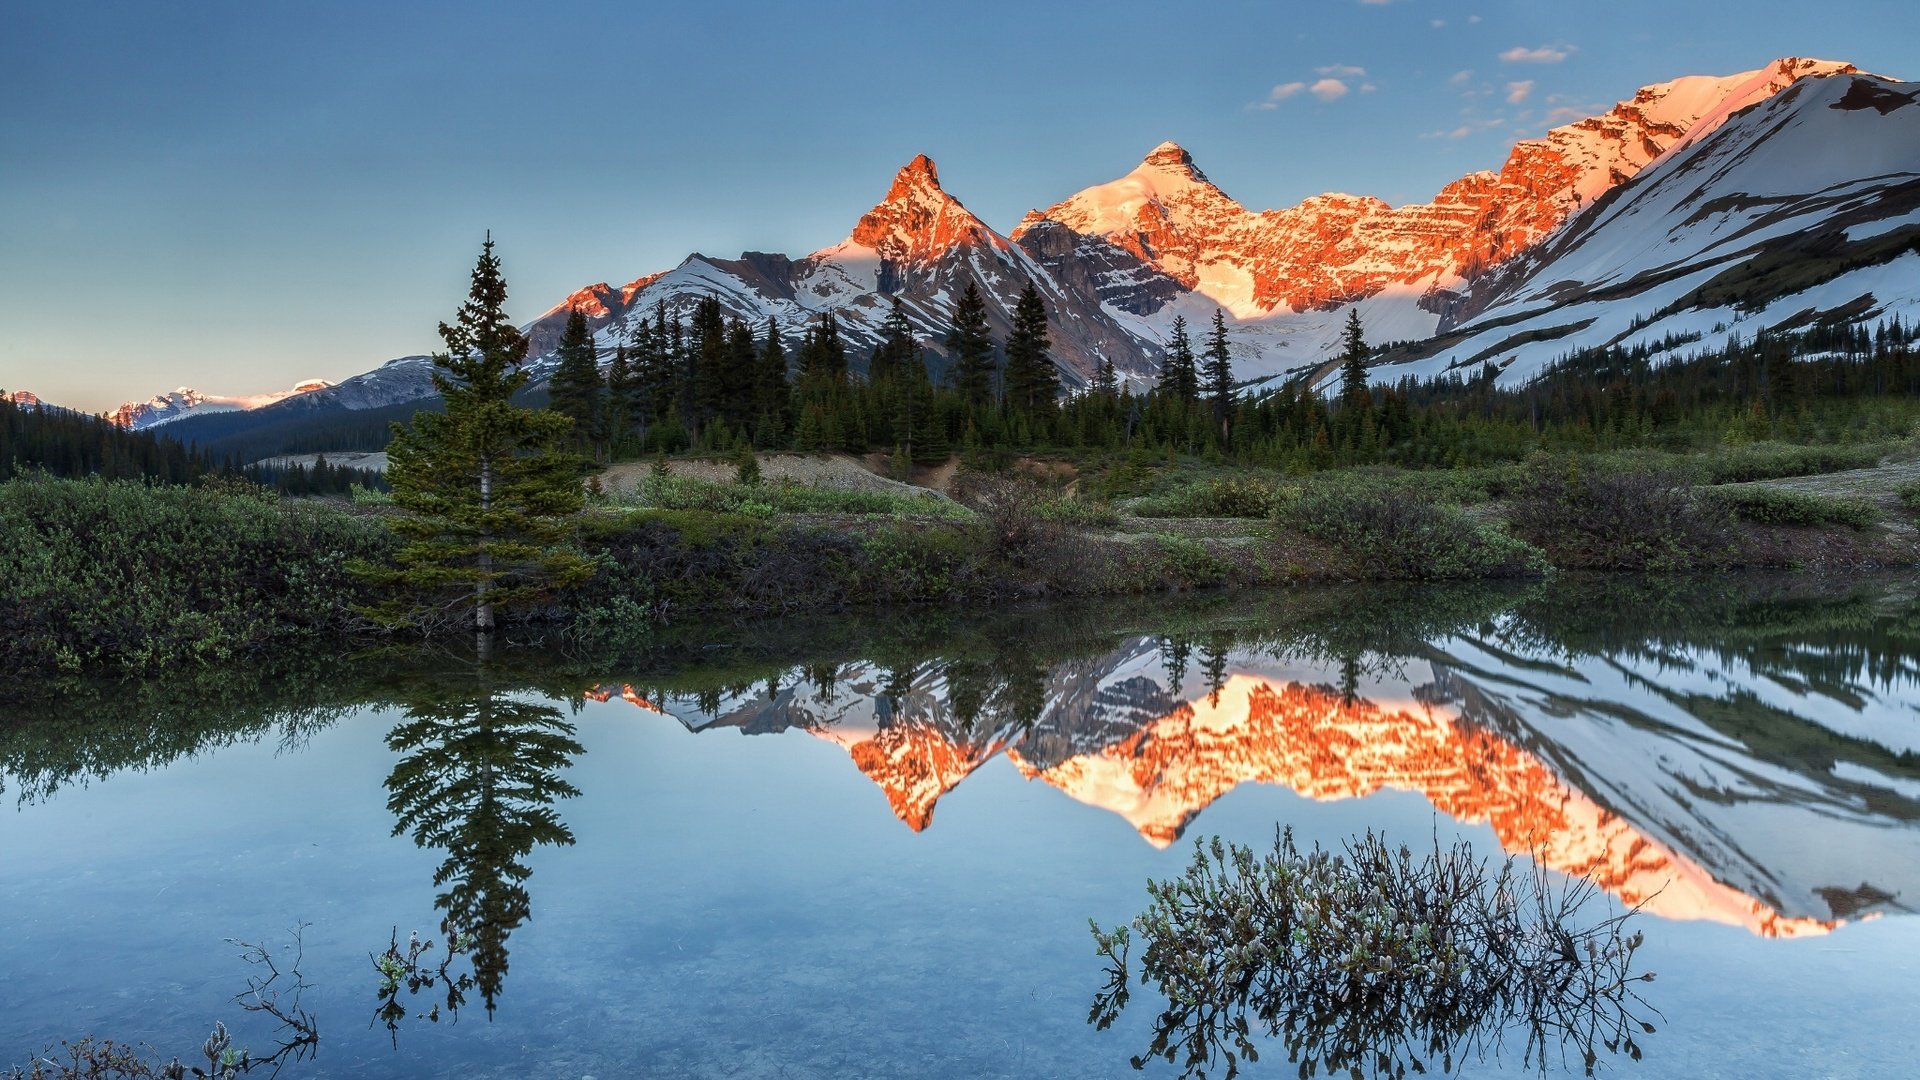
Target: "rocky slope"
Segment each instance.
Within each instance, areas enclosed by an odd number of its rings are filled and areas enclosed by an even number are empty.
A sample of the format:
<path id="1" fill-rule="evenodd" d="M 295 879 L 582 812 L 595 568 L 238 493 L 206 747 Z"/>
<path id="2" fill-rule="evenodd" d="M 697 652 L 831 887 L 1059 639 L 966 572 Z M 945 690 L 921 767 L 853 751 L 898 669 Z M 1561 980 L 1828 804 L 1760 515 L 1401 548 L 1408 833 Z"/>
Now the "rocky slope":
<path id="1" fill-rule="evenodd" d="M 1843 259 L 1888 261 L 1886 239 L 1907 213 L 1899 178 L 1920 166 L 1920 150 L 1909 138 L 1912 88 L 1836 62 L 1789 58 L 1729 77 L 1694 76 L 1646 87 L 1607 111 L 1516 144 L 1501 168 L 1464 175 L 1427 202 L 1395 207 L 1369 195 L 1325 194 L 1286 208 L 1250 211 L 1219 189 L 1177 143 L 1157 145 L 1132 171 L 1026 215 L 1009 236 L 994 231 L 941 186 L 934 163 L 923 156 L 908 163 L 843 241 L 799 258 L 751 251 L 730 259 L 698 255 L 619 285 L 596 283 L 576 290 L 529 324 L 536 377 L 552 371 L 552 347 L 572 306 L 585 312 L 607 351 L 657 305 L 683 315 L 706 295 L 758 328 L 775 319 L 791 334 L 831 311 L 861 357 L 895 297 L 936 355 L 966 283 L 982 287 L 995 333 L 1005 335 L 1014 296 L 1031 280 L 1049 300 L 1055 355 L 1072 387 L 1107 360 L 1144 382 L 1152 378 L 1174 317 L 1202 325 L 1218 306 L 1230 312 L 1239 375 L 1252 384 L 1325 364 L 1349 306 L 1358 305 L 1371 340 L 1432 343 L 1397 357 L 1425 362 L 1382 370 L 1382 377 L 1434 373 L 1498 351 L 1498 339 L 1475 336 L 1553 298 L 1579 295 L 1605 307 L 1609 327 L 1653 316 L 1676 296 L 1619 287 L 1652 249 L 1670 278 L 1722 270 L 1733 230 L 1771 259 L 1795 250 L 1792 231 L 1840 235 Z M 304 398 L 305 408 L 372 408 L 429 395 L 427 358 L 408 356 Z M 1688 192 L 1622 224 L 1621 208 L 1667 197 L 1648 194 L 1684 166 Z M 1784 227 L 1755 235 L 1760 211 L 1747 195 L 1776 190 L 1767 213 Z M 1564 351 L 1565 342 L 1516 354 L 1515 379 L 1537 370 L 1536 356 Z M 1846 311 L 1849 318 L 1876 319 L 1890 313 L 1884 283 L 1874 304 Z M 1539 342 L 1555 342 L 1563 326 L 1530 326 Z M 1865 183 L 1850 202 L 1837 185 Z M 1845 110 L 1834 104 L 1851 93 L 1861 106 Z M 1801 168 L 1804 154 L 1819 158 L 1819 169 Z"/>

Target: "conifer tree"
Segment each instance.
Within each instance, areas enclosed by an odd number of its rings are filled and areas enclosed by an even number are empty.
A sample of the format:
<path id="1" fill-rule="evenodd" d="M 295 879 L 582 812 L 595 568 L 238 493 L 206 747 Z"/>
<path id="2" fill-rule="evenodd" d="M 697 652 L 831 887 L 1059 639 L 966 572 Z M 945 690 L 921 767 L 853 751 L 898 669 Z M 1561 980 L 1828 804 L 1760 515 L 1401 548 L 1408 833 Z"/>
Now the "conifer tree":
<path id="1" fill-rule="evenodd" d="M 756 389 L 756 403 L 760 433 L 757 439 L 763 446 L 773 446 L 783 442 L 790 426 L 792 407 L 792 400 L 788 377 L 788 363 L 777 319 L 771 319 L 759 356 Z"/>
<path id="2" fill-rule="evenodd" d="M 556 448 L 569 429 L 565 417 L 514 405 L 512 398 L 530 379 L 523 365 L 529 343 L 505 317 L 506 286 L 489 234 L 472 275 L 470 291 L 453 324 L 438 327 L 447 351 L 434 355 L 432 381 L 445 402 L 445 412 L 420 410 L 407 425 L 394 424 L 387 475 L 396 505 L 409 513 L 392 518 L 389 525 L 405 540 L 391 569 L 361 563 L 355 571 L 391 595 L 368 614 L 395 624 L 455 615 L 472 627 L 485 650 L 495 625 L 495 608 L 531 600 L 551 588 L 579 583 L 592 573 L 592 563 L 565 545 L 583 501 L 577 459 Z"/>
<path id="3" fill-rule="evenodd" d="M 1345 405 L 1364 409 L 1371 405 L 1371 397 L 1368 391 L 1368 377 L 1365 362 L 1369 352 L 1357 308 L 1349 308 L 1349 315 L 1343 331 L 1341 361 L 1342 400 Z"/>
<path id="4" fill-rule="evenodd" d="M 550 408 L 573 422 L 568 442 L 575 451 L 585 456 L 596 456 L 596 449 L 602 438 L 603 406 L 603 387 L 599 376 L 597 348 L 583 312 L 576 306 L 571 311 L 557 348 L 558 365 L 549 383 Z"/>
<path id="5" fill-rule="evenodd" d="M 995 394 L 995 374 L 994 347 L 987 321 L 985 301 L 975 282 L 970 280 L 954 311 L 954 323 L 946 338 L 952 373 L 951 382 L 962 398 L 977 409 L 992 406 Z"/>
<path id="6" fill-rule="evenodd" d="M 441 890 L 434 900 L 451 930 L 470 941 L 475 985 L 492 1016 L 508 970 L 510 935 L 531 916 L 528 857 L 537 847 L 573 845 L 574 837 L 553 805 L 580 792 L 561 775 L 583 751 L 572 726 L 552 704 L 527 700 L 508 685 L 494 686 L 484 666 L 479 684 L 471 689 L 430 683 L 408 695 L 404 716 L 387 735 L 388 748 L 403 755 L 387 777 L 388 810 L 396 816 L 393 835 L 409 834 L 419 847 L 445 852 L 433 882 Z"/>
<path id="7" fill-rule="evenodd" d="M 1060 389 L 1058 370 L 1049 352 L 1050 345 L 1045 302 L 1033 282 L 1029 279 L 1016 302 L 1012 326 L 1006 345 L 1006 397 L 1010 408 L 1028 417 L 1051 411 Z"/>
<path id="8" fill-rule="evenodd" d="M 868 381 L 876 385 L 889 383 L 900 375 L 909 359 L 918 353 L 912 327 L 898 297 L 891 297 L 891 308 L 882 325 L 882 340 L 875 348 L 868 366 Z"/>
<path id="9" fill-rule="evenodd" d="M 1157 388 L 1161 395 L 1179 402 L 1197 401 L 1199 381 L 1196 363 L 1184 316 L 1175 316 L 1168 344 L 1167 356 L 1162 366 Z"/>
<path id="10" fill-rule="evenodd" d="M 840 335 L 837 317 L 829 310 L 809 331 L 799 357 L 800 376 L 803 383 L 843 383 L 847 374 L 847 360 L 844 342 Z"/>
<path id="11" fill-rule="evenodd" d="M 616 345 L 614 354 L 607 367 L 603 399 L 605 403 L 604 427 L 609 459 L 618 457 L 629 445 L 633 422 L 636 382 L 628 357 L 628 350 L 625 344 Z"/>
<path id="12" fill-rule="evenodd" d="M 1228 443 L 1229 432 L 1228 428 L 1233 402 L 1233 374 L 1231 353 L 1222 309 L 1216 308 L 1205 352 L 1206 360 L 1206 389 L 1214 411 L 1215 421 L 1219 428 L 1223 444 Z"/>

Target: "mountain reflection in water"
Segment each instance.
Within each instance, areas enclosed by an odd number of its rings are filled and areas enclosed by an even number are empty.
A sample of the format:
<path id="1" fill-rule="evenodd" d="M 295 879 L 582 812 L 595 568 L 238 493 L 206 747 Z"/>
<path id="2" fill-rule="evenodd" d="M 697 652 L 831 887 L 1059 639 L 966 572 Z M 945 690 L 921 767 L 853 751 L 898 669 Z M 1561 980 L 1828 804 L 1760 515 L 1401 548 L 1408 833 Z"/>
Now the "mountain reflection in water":
<path id="1" fill-rule="evenodd" d="M 1726 582 L 1691 582 L 1569 604 L 1564 597 L 1521 603 L 1368 646 L 1365 612 L 1349 613 L 1346 624 L 1123 636 L 1098 651 L 1041 665 L 1018 633 L 984 659 L 976 655 L 790 666 L 753 685 L 697 690 L 604 683 L 590 693 L 671 715 L 698 732 L 733 727 L 752 734 L 799 728 L 841 745 L 910 829 L 929 828 L 937 801 L 990 759 L 1003 755 L 1022 775 L 1125 818 L 1152 845 L 1171 845 L 1210 803 L 1246 782 L 1278 785 L 1315 800 L 1355 799 L 1389 788 L 1418 793 L 1458 822 L 1490 825 L 1500 843 L 1664 917 L 1734 923 L 1766 937 L 1827 933 L 1845 920 L 1910 910 L 1920 882 L 1919 673 L 1908 597 L 1900 591 L 1834 600 L 1744 595 Z M 1643 636 L 1623 635 L 1606 620 L 1570 625 L 1558 612 L 1586 620 L 1608 611 L 1654 616 Z M 1379 627 L 1404 626 L 1407 612 L 1386 612 Z M 1726 590 L 1717 604 L 1685 591 Z"/>
<path id="2" fill-rule="evenodd" d="M 385 712 L 384 825 L 432 853 L 416 873 L 432 882 L 435 913 L 416 903 L 376 911 L 378 939 L 352 942 L 356 970 L 373 990 L 366 954 L 412 929 L 459 936 L 472 974 L 431 981 L 446 1001 L 395 997 L 396 1016 L 454 1007 L 469 984 L 489 1008 L 507 992 L 508 944 L 543 908 L 535 865 L 547 848 L 557 869 L 605 852 L 575 849 L 566 815 L 605 816 L 567 778 L 594 772 L 568 711 L 600 698 L 592 729 L 676 721 L 693 732 L 789 733 L 742 756 L 780 759 L 818 737 L 840 746 L 911 830 L 930 829 L 940 798 L 988 763 L 1123 819 L 1153 847 L 1174 845 L 1211 804 L 1243 785 L 1272 785 L 1314 800 L 1353 800 L 1389 790 L 1415 794 L 1449 817 L 1488 830 L 1504 849 L 1581 878 L 1656 916 L 1730 923 L 1767 938 L 1824 933 L 1852 920 L 1912 912 L 1920 889 L 1920 629 L 1912 583 L 1718 578 L 1564 580 L 1521 586 L 1362 587 L 1198 596 L 1169 601 L 1031 606 L 980 614 L 927 611 L 746 626 L 680 625 L 621 657 L 509 648 L 485 666 L 445 655 L 381 654 L 343 663 L 286 655 L 246 668 L 119 683 L 76 680 L 0 710 L 0 788 L 29 814 L 67 789 L 259 741 L 295 754 L 325 730 Z"/>

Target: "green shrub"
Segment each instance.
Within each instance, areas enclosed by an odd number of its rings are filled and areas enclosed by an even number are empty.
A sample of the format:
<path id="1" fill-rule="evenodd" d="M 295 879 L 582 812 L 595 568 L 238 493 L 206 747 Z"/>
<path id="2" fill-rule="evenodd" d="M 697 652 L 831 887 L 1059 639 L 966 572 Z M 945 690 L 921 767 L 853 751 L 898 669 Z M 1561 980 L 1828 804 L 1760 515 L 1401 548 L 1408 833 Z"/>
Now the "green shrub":
<path id="1" fill-rule="evenodd" d="M 1332 546 L 1352 561 L 1359 576 L 1386 579 L 1437 579 L 1517 576 L 1543 572 L 1547 567 L 1540 551 L 1494 524 L 1476 522 L 1457 509 L 1440 506 L 1416 494 L 1371 486 L 1342 488 L 1323 485 L 1309 488 L 1283 501 L 1275 516 L 1281 525 Z"/>
<path id="2" fill-rule="evenodd" d="M 1164 568 L 1174 584 L 1184 587 L 1196 587 L 1222 584 L 1229 575 L 1230 567 L 1199 541 L 1181 536 L 1158 534 L 1153 539 L 1165 561 Z"/>
<path id="3" fill-rule="evenodd" d="M 1920 480 L 1913 480 L 1900 485 L 1894 489 L 1895 493 L 1905 507 L 1911 510 L 1920 511 Z"/>
<path id="4" fill-rule="evenodd" d="M 1511 502 L 1508 519 L 1518 535 L 1545 550 L 1554 565 L 1566 567 L 1666 571 L 1724 565 L 1735 552 L 1731 516 L 1724 508 L 1694 497 L 1691 486 L 1682 476 L 1657 472 L 1582 470 L 1574 464 L 1546 462 L 1536 466 L 1528 486 Z"/>
<path id="5" fill-rule="evenodd" d="M 1698 480 L 1711 485 L 1820 474 L 1875 467 L 1887 453 L 1888 447 L 1882 444 L 1830 445 L 1799 445 L 1767 442 L 1720 450 L 1707 455 Z"/>
<path id="6" fill-rule="evenodd" d="M 1042 498 L 1034 508 L 1034 512 L 1044 519 L 1066 525 L 1081 527 L 1109 527 L 1119 524 L 1120 516 L 1106 504 L 1064 496 L 1056 498 Z"/>
<path id="7" fill-rule="evenodd" d="M 1222 478 L 1191 484 L 1166 494 L 1137 500 L 1131 509 L 1136 516 L 1154 518 L 1265 518 L 1272 512 L 1274 491 L 1270 484 L 1251 478 Z"/>
<path id="8" fill-rule="evenodd" d="M 307 501 L 285 501 L 252 485 L 232 483 L 193 487 L 156 487 L 133 481 L 59 480 L 35 473 L 0 485 L 0 624 L 0 665 L 10 670 L 78 670 L 99 664 L 140 671 L 185 662 L 228 660 L 273 643 L 344 629 L 352 622 L 347 608 L 360 594 L 346 567 L 352 559 L 384 560 L 395 545 L 383 522 Z"/>
<path id="9" fill-rule="evenodd" d="M 667 510 L 697 510 L 765 517 L 775 514 L 826 513 L 903 516 L 929 516 L 961 520 L 968 516 L 962 507 L 937 495 L 836 489 L 801 484 L 786 478 L 778 482 L 717 483 L 657 470 L 643 479 L 634 495 L 622 501 L 631 506 Z"/>
<path id="10" fill-rule="evenodd" d="M 1878 511 L 1872 503 L 1863 499 L 1828 496 L 1768 487 L 1740 487 L 1714 490 L 1705 497 L 1739 519 L 1767 525 L 1814 526 L 1829 524 L 1843 525 L 1855 529 L 1867 529 L 1879 519 Z"/>

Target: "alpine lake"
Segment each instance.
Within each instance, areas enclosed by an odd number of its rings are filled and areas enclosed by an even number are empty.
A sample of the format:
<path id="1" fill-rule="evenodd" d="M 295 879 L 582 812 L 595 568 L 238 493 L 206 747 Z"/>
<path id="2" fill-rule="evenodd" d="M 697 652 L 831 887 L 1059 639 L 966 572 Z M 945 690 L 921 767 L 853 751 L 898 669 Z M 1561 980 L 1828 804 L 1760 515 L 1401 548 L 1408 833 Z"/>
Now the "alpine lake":
<path id="1" fill-rule="evenodd" d="M 1899 578 L 1566 576 L 1519 585 L 1362 586 L 677 626 L 611 654 L 516 641 L 483 662 L 457 652 L 269 656 L 247 667 L 134 681 L 77 679 L 0 707 L 0 1071 L 92 1035 L 198 1065 L 217 1022 L 232 1038 L 226 1060 L 287 1077 L 1125 1077 L 1160 1036 L 1178 1052 L 1144 1059 L 1142 1075 L 1600 1074 L 1632 1078 L 1920 1076 L 1920 580 Z M 1144 971 L 1152 923 L 1135 924 L 1125 999 L 1090 927 L 1126 927 L 1149 906 L 1148 881 L 1179 879 L 1217 837 L 1269 859 L 1284 827 L 1305 866 L 1348 866 L 1371 835 L 1406 866 L 1471 845 L 1472 861 L 1563 900 L 1567 927 L 1634 939 L 1630 981 L 1565 990 L 1605 954 L 1572 949 L 1530 998 L 1512 999 L 1498 940 L 1458 971 L 1492 996 L 1410 989 L 1367 967 L 1359 996 L 1300 991 L 1301 957 L 1281 952 L 1258 978 L 1207 982 L 1221 1000 L 1172 1002 Z"/>

